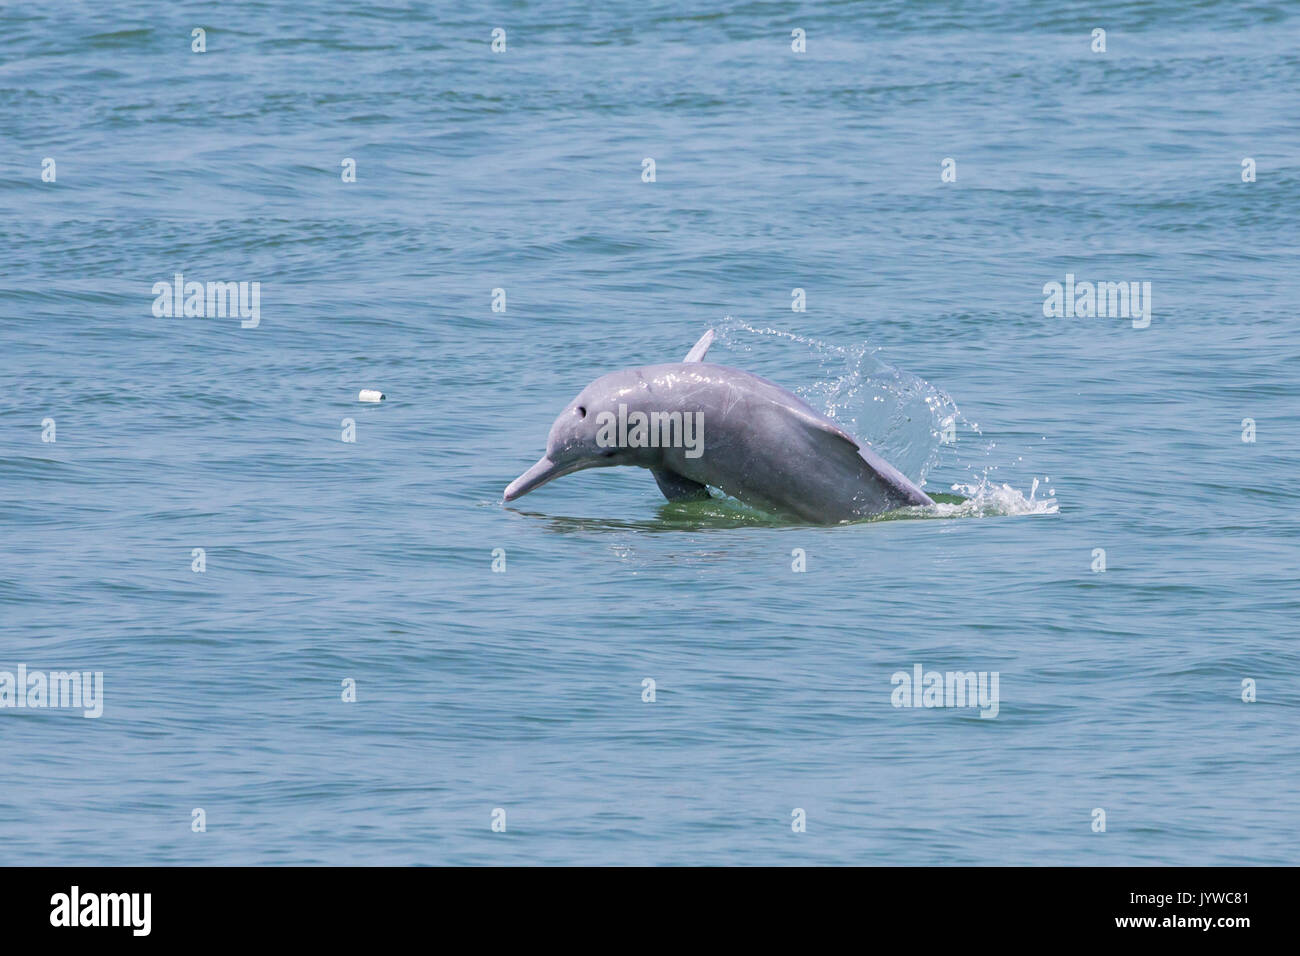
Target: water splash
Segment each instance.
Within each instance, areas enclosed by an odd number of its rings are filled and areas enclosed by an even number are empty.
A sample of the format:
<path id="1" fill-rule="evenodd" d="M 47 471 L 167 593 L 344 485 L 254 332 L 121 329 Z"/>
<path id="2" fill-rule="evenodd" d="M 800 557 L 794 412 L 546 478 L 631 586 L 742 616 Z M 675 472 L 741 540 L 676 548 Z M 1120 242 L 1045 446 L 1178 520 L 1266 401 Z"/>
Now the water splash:
<path id="1" fill-rule="evenodd" d="M 1038 478 L 1034 478 L 1028 496 L 1006 483 L 998 483 L 985 477 L 976 483 L 955 483 L 952 488 L 956 495 L 938 495 L 933 506 L 909 509 L 915 517 L 939 518 L 955 518 L 1001 516 L 1035 514 L 1055 514 L 1059 512 L 1059 505 L 1051 489 L 1044 498 L 1036 497 L 1041 483 Z"/>
<path id="2" fill-rule="evenodd" d="M 718 343 L 736 352 L 774 354 L 795 347 L 818 364 L 820 376 L 813 384 L 794 387 L 795 392 L 864 441 L 925 489 L 933 475 L 947 476 L 954 495 L 941 495 L 933 507 L 903 509 L 900 516 L 937 518 L 1056 513 L 1059 509 L 1053 489 L 1046 489 L 1048 497 L 1038 498 L 1040 480 L 1034 477 L 1028 495 L 992 475 L 1003 467 L 997 458 L 997 443 L 984 438 L 979 425 L 969 420 L 948 394 L 917 375 L 886 362 L 869 343 L 841 347 L 778 329 L 758 328 L 729 316 L 718 327 Z M 788 355 L 776 360 L 791 365 Z M 1019 458 L 1005 466 L 1016 469 Z M 767 375 L 778 380 L 789 376 Z"/>

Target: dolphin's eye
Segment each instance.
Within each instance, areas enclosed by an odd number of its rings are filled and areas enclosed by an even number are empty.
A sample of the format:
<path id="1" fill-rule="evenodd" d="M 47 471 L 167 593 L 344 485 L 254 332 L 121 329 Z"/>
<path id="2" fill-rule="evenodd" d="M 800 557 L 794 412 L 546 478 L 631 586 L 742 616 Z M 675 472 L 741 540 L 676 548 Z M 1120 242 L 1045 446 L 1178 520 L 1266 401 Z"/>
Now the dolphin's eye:
<path id="1" fill-rule="evenodd" d="M 582 406 L 578 406 L 576 410 L 580 418 L 585 418 L 586 414 L 586 409 Z"/>

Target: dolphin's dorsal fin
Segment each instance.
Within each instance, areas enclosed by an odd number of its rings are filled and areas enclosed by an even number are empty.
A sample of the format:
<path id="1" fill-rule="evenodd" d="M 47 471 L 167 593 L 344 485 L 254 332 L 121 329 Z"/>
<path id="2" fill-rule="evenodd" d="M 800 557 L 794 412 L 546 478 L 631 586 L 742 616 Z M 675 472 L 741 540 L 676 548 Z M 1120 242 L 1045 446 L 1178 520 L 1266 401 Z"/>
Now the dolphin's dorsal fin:
<path id="1" fill-rule="evenodd" d="M 704 357 L 714 340 L 714 330 L 710 329 L 697 341 L 687 354 L 683 360 L 684 363 L 693 363 L 702 362 Z"/>

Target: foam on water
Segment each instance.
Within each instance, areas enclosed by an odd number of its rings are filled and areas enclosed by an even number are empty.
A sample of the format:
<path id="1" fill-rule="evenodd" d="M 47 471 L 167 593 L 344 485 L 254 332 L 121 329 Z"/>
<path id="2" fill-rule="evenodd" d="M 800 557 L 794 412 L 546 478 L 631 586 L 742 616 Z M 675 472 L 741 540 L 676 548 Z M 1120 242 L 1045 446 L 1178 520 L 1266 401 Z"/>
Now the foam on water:
<path id="1" fill-rule="evenodd" d="M 919 517 L 948 518 L 981 517 L 1035 514 L 1055 514 L 1059 512 L 1059 505 L 1051 490 L 1042 499 L 1036 496 L 1042 482 L 1038 478 L 1033 479 L 1029 496 L 1006 483 L 998 483 L 985 478 L 975 483 L 960 482 L 953 485 L 953 490 L 965 500 L 954 502 L 938 500 L 933 506 L 906 510 L 915 512 Z"/>

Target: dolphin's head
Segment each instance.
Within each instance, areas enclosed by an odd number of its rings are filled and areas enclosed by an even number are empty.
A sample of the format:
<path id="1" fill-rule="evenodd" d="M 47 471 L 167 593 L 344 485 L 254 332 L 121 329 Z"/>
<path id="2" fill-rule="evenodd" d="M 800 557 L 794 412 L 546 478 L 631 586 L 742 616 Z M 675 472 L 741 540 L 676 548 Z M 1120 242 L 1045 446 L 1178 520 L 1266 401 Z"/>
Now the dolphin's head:
<path id="1" fill-rule="evenodd" d="M 619 447 L 608 441 L 610 429 L 601 427 L 611 419 L 606 415 L 617 417 L 620 401 L 626 404 L 637 388 L 635 369 L 609 374 L 591 383 L 560 413 L 549 432 L 546 455 L 506 487 L 504 495 L 505 501 L 512 501 L 557 478 L 588 468 L 621 465 L 652 466 L 656 452 L 651 449 Z"/>

